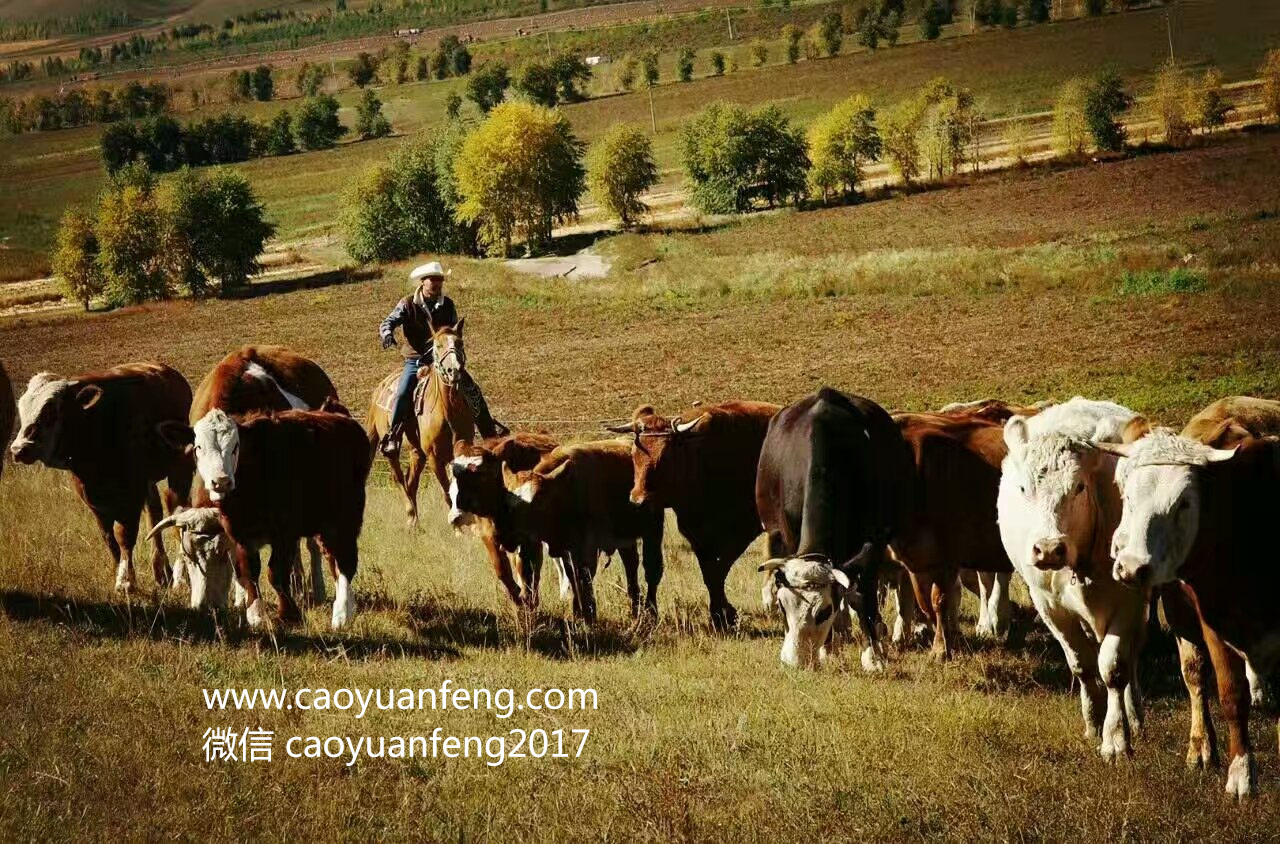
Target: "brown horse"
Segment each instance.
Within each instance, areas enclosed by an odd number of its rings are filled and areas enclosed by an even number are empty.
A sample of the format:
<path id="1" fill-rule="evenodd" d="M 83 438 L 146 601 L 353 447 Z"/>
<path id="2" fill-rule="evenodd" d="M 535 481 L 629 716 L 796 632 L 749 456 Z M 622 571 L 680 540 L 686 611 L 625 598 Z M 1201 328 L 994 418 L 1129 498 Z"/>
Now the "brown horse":
<path id="1" fill-rule="evenodd" d="M 419 381 L 414 394 L 422 393 L 421 401 L 415 401 L 416 425 L 406 425 L 402 435 L 410 447 L 408 476 L 402 469 L 398 456 L 388 459 L 394 480 L 405 495 L 407 516 L 411 527 L 417 523 L 417 492 L 425 461 L 437 478 L 448 507 L 448 487 L 447 466 L 453 460 L 454 441 L 471 441 L 475 435 L 475 418 L 459 386 L 460 379 L 465 377 L 466 357 L 462 334 L 464 319 L 454 326 L 432 327 L 433 366 L 419 370 Z M 401 373 L 397 371 L 388 375 L 373 392 L 366 428 L 371 448 L 376 450 L 389 427 L 395 388 Z"/>

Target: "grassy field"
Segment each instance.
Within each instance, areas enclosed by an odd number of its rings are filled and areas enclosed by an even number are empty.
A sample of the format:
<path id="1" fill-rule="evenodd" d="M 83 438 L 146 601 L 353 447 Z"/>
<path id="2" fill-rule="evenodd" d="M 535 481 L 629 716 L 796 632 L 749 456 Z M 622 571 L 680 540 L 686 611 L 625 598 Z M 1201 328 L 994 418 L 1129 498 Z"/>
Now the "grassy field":
<path id="1" fill-rule="evenodd" d="M 616 566 L 600 576 L 602 622 L 592 631 L 564 624 L 549 572 L 538 623 L 523 626 L 505 604 L 474 540 L 447 531 L 439 491 L 426 488 L 422 528 L 407 532 L 396 493 L 375 482 L 361 545 L 359 612 L 350 631 L 331 636 L 325 609 L 312 610 L 303 628 L 260 637 L 232 618 L 217 624 L 148 593 L 130 605 L 111 595 L 107 559 L 64 474 L 8 466 L 0 490 L 0 702 L 12 725 L 0 739 L 0 838 L 177 837 L 674 840 L 948 839 L 953 840 L 1268 840 L 1280 829 L 1280 773 L 1271 721 L 1254 719 L 1264 794 L 1238 809 L 1221 795 L 1220 775 L 1184 772 L 1186 702 L 1167 641 L 1152 644 L 1142 673 L 1150 714 L 1133 763 L 1106 766 L 1083 735 L 1060 652 L 1024 612 L 1009 648 L 966 640 L 954 664 L 934 666 L 919 651 L 896 654 L 887 677 L 864 677 L 852 649 L 824 673 L 787 672 L 777 662 L 781 625 L 756 611 L 755 547 L 733 571 L 729 596 L 745 613 L 736 635 L 711 635 L 697 568 L 672 524 L 657 627 L 631 626 Z M 711 230 L 624 235 L 597 244 L 616 261 L 609 277 L 593 282 L 535 281 L 488 262 L 454 261 L 453 291 L 468 319 L 469 362 L 501 418 L 579 438 L 647 400 L 672 411 L 692 401 L 744 397 L 786 401 L 830 383 L 905 409 L 991 395 L 1015 399 L 1110 397 L 1172 424 L 1225 393 L 1280 394 L 1280 185 L 1262 177 L 1280 162 L 1280 133 L 1258 131 L 1185 153 L 985 176 L 969 184 L 827 211 L 760 215 Z M 380 278 L 247 300 L 166 303 L 87 317 L 29 318 L 0 326 L 0 354 L 17 383 L 41 367 L 69 372 L 143 357 L 168 360 L 196 380 L 228 349 L 245 342 L 282 342 L 318 359 L 353 408 L 395 361 L 376 350 L 375 325 L 402 289 L 405 266 L 391 266 Z M 445 677 L 462 686 L 596 688 L 599 711 L 496 719 L 487 713 L 209 713 L 200 700 L 201 687 L 437 687 Z M 590 728 L 582 759 L 511 762 L 495 769 L 475 760 L 291 760 L 280 757 L 288 735 L 385 736 L 428 733 L 437 725 L 452 735 L 501 735 L 511 727 Z M 277 760 L 271 764 L 205 764 L 201 737 L 210 726 L 275 730 Z M 1158 279 L 1176 267 L 1202 280 L 1204 293 L 1161 294 Z M 1154 272 L 1156 294 L 1122 295 L 1125 272 Z"/>

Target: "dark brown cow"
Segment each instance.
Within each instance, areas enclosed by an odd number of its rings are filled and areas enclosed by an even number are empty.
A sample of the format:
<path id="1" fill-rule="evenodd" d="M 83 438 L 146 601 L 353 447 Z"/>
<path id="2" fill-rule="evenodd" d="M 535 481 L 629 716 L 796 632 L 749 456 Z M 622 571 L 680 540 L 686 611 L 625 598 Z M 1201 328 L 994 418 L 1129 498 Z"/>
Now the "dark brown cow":
<path id="1" fill-rule="evenodd" d="M 906 413 L 893 416 L 913 455 L 915 471 L 911 502 L 890 550 L 910 573 L 918 606 L 934 627 L 933 657 L 950 659 L 951 647 L 947 621 L 948 586 L 954 582 L 961 568 L 1002 573 L 1012 570 L 998 530 L 996 505 L 1002 462 L 1006 454 L 1002 424 L 980 414 L 932 413 Z"/>
<path id="2" fill-rule="evenodd" d="M 633 435 L 634 484 L 630 497 L 633 503 L 673 509 L 679 528 L 693 549 L 709 594 L 711 623 L 719 629 L 733 626 L 737 614 L 725 595 L 724 584 L 730 568 L 762 530 L 755 502 L 756 469 L 770 420 L 781 409 L 780 405 L 747 401 L 729 401 L 718 404 L 694 408 L 673 419 L 659 416 L 650 405 L 636 409 L 630 426 L 611 427 L 611 431 Z"/>
<path id="3" fill-rule="evenodd" d="M 562 446 L 547 454 L 531 472 L 523 473 L 516 494 L 526 505 L 518 510 L 527 530 L 547 545 L 550 555 L 567 560 L 575 614 L 589 622 L 594 620 L 596 612 L 593 584 L 600 553 L 618 552 L 624 566 L 634 615 L 644 608 L 656 613 L 656 596 L 663 569 L 662 554 L 663 510 L 651 505 L 635 505 L 630 501 L 633 473 L 630 445 L 626 441 L 611 440 Z M 640 563 L 635 541 L 643 542 L 643 560 L 647 592 L 642 605 L 638 579 Z"/>
<path id="4" fill-rule="evenodd" d="M 171 438 L 196 454 L 198 470 L 217 505 L 223 530 L 233 543 L 238 578 L 247 595 L 249 623 L 256 626 L 262 622 L 262 610 L 258 589 L 259 565 L 257 550 L 264 543 L 273 547 L 268 569 L 270 580 L 279 597 L 278 616 L 282 623 L 298 621 L 301 614 L 291 595 L 290 578 L 299 539 L 316 536 L 329 559 L 337 585 L 332 618 L 333 628 L 343 627 L 354 610 L 350 587 L 358 566 L 357 539 L 363 523 L 366 481 L 372 460 L 364 429 L 347 414 L 322 411 L 289 411 L 273 414 L 251 414 L 237 420 L 215 407 L 192 428 L 169 429 Z"/>
<path id="5" fill-rule="evenodd" d="M 184 426 L 191 403 L 191 389 L 183 376 L 171 367 L 155 363 L 137 363 L 67 379 L 45 372 L 34 375 L 19 402 L 20 432 L 10 448 L 16 461 L 27 464 L 39 461 L 53 468 L 70 470 L 76 490 L 95 516 L 116 567 L 116 589 L 127 592 L 134 588 L 133 554 L 141 512 L 145 503 L 152 525 L 162 521 L 161 498 L 156 485 L 162 479 L 168 482 L 165 498 L 170 510 L 188 501 L 193 468 L 189 457 L 168 445 L 160 434 L 167 425 Z M 163 542 L 154 542 L 153 567 L 157 583 L 163 586 L 172 582 Z"/>
<path id="6" fill-rule="evenodd" d="M 550 436 L 521 432 L 504 437 L 487 439 L 478 444 L 456 443 L 450 468 L 450 524 L 456 527 L 470 525 L 480 538 L 490 558 L 494 571 L 513 603 L 533 610 L 538 606 L 542 547 L 542 542 L 523 528 L 516 512 L 513 491 L 517 475 L 531 470 L 558 445 Z M 512 556 L 519 558 L 514 566 Z"/>
<path id="7" fill-rule="evenodd" d="M 237 419 L 249 414 L 291 410 L 318 410 L 328 402 L 338 402 L 337 391 L 324 370 L 315 362 L 284 347 L 271 345 L 246 345 L 228 354 L 204 377 L 196 389 L 190 413 L 190 422 L 193 426 L 211 410 L 217 408 Z M 311 599 L 318 604 L 326 600 L 320 552 L 314 540 L 307 538 L 310 563 Z M 213 502 L 198 475 L 191 499 L 196 508 L 208 508 Z M 222 596 L 197 587 L 197 568 L 189 568 L 193 581 L 193 605 L 197 591 L 202 595 L 209 594 L 218 604 Z M 218 563 L 212 560 L 189 560 L 189 565 L 208 571 L 208 567 Z M 184 547 L 190 544 L 184 535 Z"/>
<path id="8" fill-rule="evenodd" d="M 1179 583 L 1196 613 L 1217 681 L 1222 714 L 1228 725 L 1229 764 L 1226 791 L 1241 800 L 1256 791 L 1256 771 L 1248 731 L 1250 692 L 1245 670 L 1248 662 L 1264 677 L 1280 665 L 1280 615 L 1275 606 L 1280 589 L 1280 567 L 1274 535 L 1275 504 L 1280 498 L 1280 444 L 1272 439 L 1246 439 L 1234 450 L 1218 449 L 1159 428 L 1131 443 L 1098 445 L 1121 455 L 1115 475 L 1123 495 L 1123 512 L 1112 542 L 1115 579 L 1143 588 Z"/>
<path id="9" fill-rule="evenodd" d="M 0 365 L 0 474 L 3 474 L 4 462 L 4 456 L 7 452 L 14 433 L 14 426 L 17 414 L 16 403 L 10 379 L 2 363 Z"/>

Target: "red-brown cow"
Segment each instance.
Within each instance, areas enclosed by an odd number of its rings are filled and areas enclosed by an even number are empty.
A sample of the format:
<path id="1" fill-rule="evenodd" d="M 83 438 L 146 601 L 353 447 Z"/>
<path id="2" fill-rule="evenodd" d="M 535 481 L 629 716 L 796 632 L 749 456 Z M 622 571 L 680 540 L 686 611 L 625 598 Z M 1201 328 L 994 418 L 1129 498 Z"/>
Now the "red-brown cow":
<path id="1" fill-rule="evenodd" d="M 504 437 L 487 439 L 478 444 L 456 442 L 450 467 L 450 524 L 457 528 L 469 524 L 480 538 L 488 553 L 496 575 L 514 604 L 532 609 L 538 606 L 542 548 L 542 543 L 523 527 L 517 515 L 513 487 L 518 486 L 517 475 L 531 470 L 558 445 L 550 436 L 520 432 Z"/>
<path id="2" fill-rule="evenodd" d="M 39 461 L 53 468 L 70 470 L 76 490 L 95 516 L 116 567 L 116 589 L 127 592 L 134 588 L 133 553 L 144 503 L 153 526 L 161 521 L 162 508 L 157 481 L 167 480 L 165 498 L 170 510 L 187 502 L 193 472 L 190 458 L 179 449 L 172 449 L 161 436 L 166 426 L 184 426 L 191 402 L 191 389 L 181 374 L 166 365 L 139 362 L 67 379 L 45 372 L 34 375 L 19 402 L 20 432 L 10 448 L 16 461 L 27 464 Z M 154 542 L 153 567 L 157 582 L 164 587 L 172 581 L 162 541 Z"/>
<path id="3" fill-rule="evenodd" d="M 658 415 L 650 405 L 636 409 L 631 425 L 608 428 L 613 432 L 631 434 L 634 483 L 630 496 L 633 503 L 673 509 L 679 529 L 692 546 L 709 594 L 712 625 L 721 629 L 733 626 L 737 614 L 725 595 L 724 584 L 731 566 L 762 531 L 755 499 L 756 470 L 769 423 L 782 406 L 762 402 L 731 401 L 694 408 L 672 419 Z"/>
<path id="4" fill-rule="evenodd" d="M 198 470 L 218 509 L 221 525 L 235 547 L 237 575 L 247 595 L 249 623 L 256 626 L 263 620 L 258 588 L 259 564 L 257 549 L 266 543 L 272 547 L 268 576 L 279 597 L 278 615 L 281 622 L 297 621 L 301 615 L 291 596 L 289 581 L 299 539 L 316 536 L 330 562 L 337 585 L 331 624 L 336 629 L 346 624 L 354 609 L 350 586 L 358 565 L 357 540 L 363 523 L 365 484 L 372 460 L 364 429 L 345 412 L 293 411 L 264 415 L 248 415 L 238 421 L 219 409 L 213 409 L 192 428 L 170 429 L 171 438 L 196 454 Z"/>
<path id="5" fill-rule="evenodd" d="M 17 413 L 16 403 L 10 379 L 7 372 L 2 364 L 0 364 L 0 474 L 3 474 L 4 462 L 4 453 L 7 452 L 14 433 L 14 425 Z"/>

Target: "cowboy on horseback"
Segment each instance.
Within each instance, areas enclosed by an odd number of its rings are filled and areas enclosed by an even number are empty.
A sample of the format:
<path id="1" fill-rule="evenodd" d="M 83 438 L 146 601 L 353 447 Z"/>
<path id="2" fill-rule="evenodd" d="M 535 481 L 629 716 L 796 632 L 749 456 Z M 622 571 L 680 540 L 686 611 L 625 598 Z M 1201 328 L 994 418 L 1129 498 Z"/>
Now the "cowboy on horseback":
<path id="1" fill-rule="evenodd" d="M 434 327 L 455 325 L 459 320 L 453 300 L 443 295 L 445 273 L 440 263 L 433 261 L 413 269 L 409 279 L 419 284 L 414 293 L 402 299 L 382 322 L 379 331 L 383 349 L 396 345 L 394 332 L 397 327 L 403 332 L 400 350 L 404 357 L 404 368 L 393 397 L 391 425 L 382 443 L 382 451 L 389 456 L 397 455 L 405 425 L 414 422 L 413 396 L 420 369 L 433 366 L 433 350 L 432 339 Z M 458 386 L 474 416 L 477 429 L 483 438 L 507 433 L 506 429 L 493 419 L 478 384 L 463 369 Z"/>

